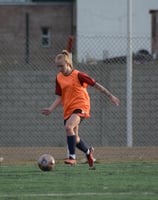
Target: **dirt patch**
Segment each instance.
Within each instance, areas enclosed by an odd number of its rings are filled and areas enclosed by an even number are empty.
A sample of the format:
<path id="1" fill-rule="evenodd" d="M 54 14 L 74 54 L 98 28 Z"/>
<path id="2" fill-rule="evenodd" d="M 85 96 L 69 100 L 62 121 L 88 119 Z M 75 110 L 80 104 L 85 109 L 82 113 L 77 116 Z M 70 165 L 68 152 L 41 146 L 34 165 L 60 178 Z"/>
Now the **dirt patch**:
<path id="1" fill-rule="evenodd" d="M 158 147 L 134 147 L 130 148 L 126 147 L 95 147 L 95 150 L 94 155 L 98 162 L 115 162 L 134 161 L 158 161 Z M 59 162 L 66 158 L 67 152 L 65 147 L 8 147 L 10 148 L 8 148 L 4 147 L 0 148 L 0 158 L 4 158 L 3 163 L 10 163 L 11 164 L 22 163 L 37 162 L 38 159 L 40 155 L 47 153 L 53 155 L 57 162 Z M 77 158 L 79 161 L 85 158 L 85 157 L 83 153 L 77 150 Z"/>

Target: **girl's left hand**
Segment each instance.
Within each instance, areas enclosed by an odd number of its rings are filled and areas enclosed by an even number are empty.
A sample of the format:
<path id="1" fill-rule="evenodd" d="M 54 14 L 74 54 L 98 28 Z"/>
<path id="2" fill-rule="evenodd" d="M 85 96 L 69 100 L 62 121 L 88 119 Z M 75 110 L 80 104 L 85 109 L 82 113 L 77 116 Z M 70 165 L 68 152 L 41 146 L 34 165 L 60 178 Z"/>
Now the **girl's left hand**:
<path id="1" fill-rule="evenodd" d="M 120 101 L 116 96 L 112 95 L 111 94 L 110 99 L 111 101 L 114 105 L 119 106 L 120 102 Z"/>

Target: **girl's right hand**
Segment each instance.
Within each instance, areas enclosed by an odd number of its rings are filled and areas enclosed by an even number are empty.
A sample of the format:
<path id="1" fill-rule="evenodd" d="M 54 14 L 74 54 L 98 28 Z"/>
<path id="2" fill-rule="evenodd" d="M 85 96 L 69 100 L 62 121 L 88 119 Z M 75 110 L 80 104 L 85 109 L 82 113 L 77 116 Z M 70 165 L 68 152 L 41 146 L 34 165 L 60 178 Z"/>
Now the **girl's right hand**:
<path id="1" fill-rule="evenodd" d="M 46 108 L 42 109 L 42 114 L 47 116 L 52 113 L 51 112 L 50 108 Z"/>

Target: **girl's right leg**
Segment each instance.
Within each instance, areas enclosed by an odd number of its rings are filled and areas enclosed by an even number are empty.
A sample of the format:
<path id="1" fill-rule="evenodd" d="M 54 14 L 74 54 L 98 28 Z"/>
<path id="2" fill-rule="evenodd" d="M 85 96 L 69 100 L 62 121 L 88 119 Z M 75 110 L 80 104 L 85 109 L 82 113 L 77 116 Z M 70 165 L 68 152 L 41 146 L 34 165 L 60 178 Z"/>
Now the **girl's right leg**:
<path id="1" fill-rule="evenodd" d="M 69 152 L 69 158 L 65 160 L 65 164 L 69 164 L 73 165 L 76 164 L 76 156 L 75 152 L 76 146 L 76 135 L 74 131 L 75 127 L 79 125 L 80 121 L 80 117 L 76 114 L 72 114 L 70 118 L 66 121 L 65 127 L 67 139 L 68 148 Z"/>

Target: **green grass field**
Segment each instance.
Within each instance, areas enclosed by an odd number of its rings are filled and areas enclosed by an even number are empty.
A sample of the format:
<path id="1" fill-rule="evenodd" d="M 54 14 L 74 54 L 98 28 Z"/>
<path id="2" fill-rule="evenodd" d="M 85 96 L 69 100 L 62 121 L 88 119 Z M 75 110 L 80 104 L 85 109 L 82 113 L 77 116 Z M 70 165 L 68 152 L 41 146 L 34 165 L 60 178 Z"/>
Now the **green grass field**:
<path id="1" fill-rule="evenodd" d="M 85 200 L 89 199 L 94 200 L 116 200 L 158 200 L 158 162 L 139 162 L 133 163 L 128 163 L 118 163 L 96 164 L 96 170 L 89 170 L 88 165 L 86 164 L 79 164 L 75 166 L 69 166 L 62 164 L 56 164 L 54 170 L 50 172 L 44 172 L 40 171 L 36 165 L 0 165 L 0 200 L 47 200 L 54 199 L 61 200 L 66 199 Z"/>

